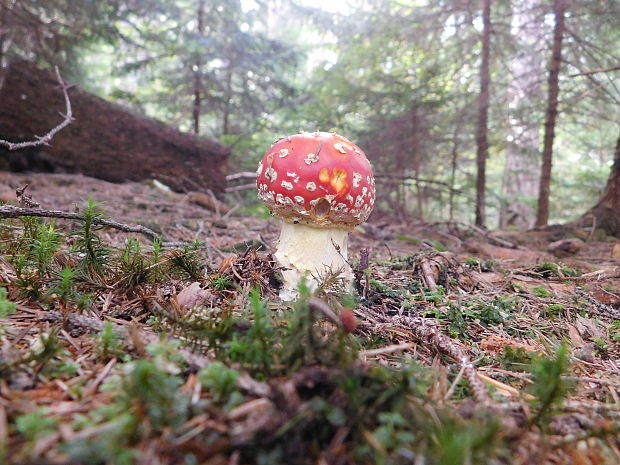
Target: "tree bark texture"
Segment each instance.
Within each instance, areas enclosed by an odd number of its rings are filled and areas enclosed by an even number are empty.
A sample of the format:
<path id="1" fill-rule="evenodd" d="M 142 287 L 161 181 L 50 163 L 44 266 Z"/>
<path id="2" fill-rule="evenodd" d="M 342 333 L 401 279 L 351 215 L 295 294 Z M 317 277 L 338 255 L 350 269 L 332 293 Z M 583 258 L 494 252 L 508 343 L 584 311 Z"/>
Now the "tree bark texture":
<path id="1" fill-rule="evenodd" d="M 598 202 L 585 216 L 590 216 L 594 217 L 596 227 L 613 236 L 620 237 L 620 133 L 616 143 L 614 155 L 614 160 L 606 186 Z"/>
<path id="2" fill-rule="evenodd" d="M 477 226 L 484 227 L 485 221 L 485 212 L 486 166 L 486 162 L 488 155 L 488 144 L 487 135 L 490 79 L 489 68 L 490 42 L 491 24 L 490 18 L 491 8 L 491 0 L 484 0 L 483 11 L 482 54 L 481 60 L 480 75 L 479 114 L 476 138 L 477 144 L 477 175 L 476 194 L 475 223 Z"/>
<path id="3" fill-rule="evenodd" d="M 195 63 L 194 76 L 194 85 L 193 83 L 194 98 L 192 114 L 193 124 L 193 131 L 197 136 L 200 132 L 200 120 L 201 114 L 202 94 L 203 90 L 201 73 L 202 71 L 202 61 L 199 53 Z M 196 13 L 197 17 L 197 31 L 198 37 L 202 38 L 204 35 L 204 0 L 199 0 Z"/>
<path id="4" fill-rule="evenodd" d="M 216 141 L 181 132 L 158 121 L 134 114 L 121 107 L 74 87 L 68 90 L 75 120 L 54 136 L 50 146 L 40 146 L 12 152 L 0 148 L 0 170 L 79 173 L 113 182 L 134 181 L 156 178 L 178 191 L 212 190 L 216 194 L 223 193 L 226 183 L 227 158 L 231 149 Z M 7 68 L 4 86 L 0 90 L 0 138 L 14 142 L 32 140 L 34 135 L 43 135 L 63 119 L 59 112 L 65 111 L 64 97 L 53 72 L 45 71 L 26 61 L 15 61 Z"/>
<path id="5" fill-rule="evenodd" d="M 548 78 L 548 97 L 545 124 L 545 129 L 543 147 L 541 174 L 539 188 L 538 209 L 537 213 L 536 226 L 540 227 L 548 225 L 549 215 L 549 203 L 554 139 L 556 122 L 558 110 L 559 82 L 559 73 L 561 65 L 562 54 L 562 44 L 565 27 L 565 15 L 566 5 L 565 0 L 555 0 L 553 9 L 555 18 L 554 34 L 553 38 L 552 53 Z"/>

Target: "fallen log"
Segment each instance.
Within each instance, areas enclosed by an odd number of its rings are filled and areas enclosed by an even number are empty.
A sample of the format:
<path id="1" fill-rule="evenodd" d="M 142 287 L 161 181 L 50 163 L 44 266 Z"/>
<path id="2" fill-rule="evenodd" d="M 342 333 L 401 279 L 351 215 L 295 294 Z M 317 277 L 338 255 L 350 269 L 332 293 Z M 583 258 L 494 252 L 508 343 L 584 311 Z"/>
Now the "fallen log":
<path id="1" fill-rule="evenodd" d="M 222 194 L 226 185 L 226 164 L 230 151 L 228 147 L 216 141 L 184 133 L 153 119 L 139 115 L 78 88 L 74 87 L 68 90 L 72 105 L 74 121 L 55 135 L 49 146 L 36 146 L 14 151 L 0 146 L 0 169 L 15 171 L 30 171 L 79 173 L 113 182 L 136 181 L 153 178 L 160 178 L 175 191 L 182 192 L 201 190 Z M 58 114 L 66 108 L 63 93 L 53 72 L 40 69 L 30 62 L 17 59 L 4 72 L 4 82 L 0 90 L 0 139 L 16 143 L 35 139 L 57 125 L 62 116 Z"/>

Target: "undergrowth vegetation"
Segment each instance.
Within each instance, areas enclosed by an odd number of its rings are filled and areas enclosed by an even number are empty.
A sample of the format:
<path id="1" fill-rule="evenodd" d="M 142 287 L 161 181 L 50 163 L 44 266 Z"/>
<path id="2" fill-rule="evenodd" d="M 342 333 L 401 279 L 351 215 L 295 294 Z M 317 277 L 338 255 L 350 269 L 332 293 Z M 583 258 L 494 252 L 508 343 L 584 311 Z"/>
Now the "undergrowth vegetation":
<path id="1" fill-rule="evenodd" d="M 137 464 L 158 463 L 356 464 L 435 464 L 439 465 L 525 463 L 531 458 L 577 456 L 581 441 L 595 440 L 602 459 L 616 450 L 618 425 L 610 409 L 593 424 L 583 424 L 567 435 L 561 429 L 574 420 L 564 401 L 576 392 L 567 327 L 546 323 L 567 309 L 583 311 L 583 302 L 549 303 L 536 314 L 551 317 L 535 328 L 522 320 L 531 303 L 547 300 L 551 294 L 514 287 L 496 295 L 455 295 L 461 274 L 448 266 L 440 271 L 441 283 L 432 290 L 410 271 L 427 256 L 413 256 L 383 264 L 359 274 L 359 296 L 337 294 L 327 284 L 314 293 L 302 284 L 298 301 L 285 305 L 277 299 L 278 270 L 270 256 L 260 256 L 252 249 L 216 264 L 208 261 L 200 242 L 176 250 L 130 237 L 120 250 L 106 245 L 95 219 L 102 214 L 96 204 L 89 199 L 81 223 L 61 225 L 29 217 L 0 224 L 3 281 L 0 296 L 0 461 L 10 463 Z M 462 360 L 451 361 L 442 350 L 398 322 L 414 317 L 434 324 L 477 358 L 474 363 L 500 374 L 499 381 L 489 384 L 488 402 L 476 405 L 476 388 L 464 379 Z M 574 276 L 573 271 L 547 263 L 534 271 L 545 276 Z M 481 351 L 482 346 L 498 335 L 505 339 L 500 349 Z M 522 341 L 537 331 L 536 344 L 509 342 L 511 335 Z M 193 289 L 192 305 L 183 306 L 181 295 Z M 372 320 L 377 314 L 393 318 L 393 325 Z M 609 399 L 599 391 L 596 395 L 599 408 Z M 617 326 L 611 326 L 612 342 L 619 342 Z M 471 259 L 467 266 L 478 269 L 481 262 Z"/>

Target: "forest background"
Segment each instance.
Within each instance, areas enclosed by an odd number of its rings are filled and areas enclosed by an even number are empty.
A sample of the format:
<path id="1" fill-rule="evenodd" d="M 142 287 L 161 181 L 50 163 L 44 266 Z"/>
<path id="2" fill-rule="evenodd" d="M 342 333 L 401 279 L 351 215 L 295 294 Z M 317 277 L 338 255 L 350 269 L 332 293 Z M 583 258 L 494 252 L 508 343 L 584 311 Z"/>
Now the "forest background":
<path id="1" fill-rule="evenodd" d="M 378 176 L 379 210 L 404 220 L 412 217 L 432 221 L 446 219 L 471 221 L 491 227 L 527 227 L 548 222 L 545 218 L 536 220 L 544 138 L 550 127 L 552 89 L 556 84 L 558 106 L 551 126 L 554 131 L 549 221 L 564 222 L 578 218 L 597 202 L 608 178 L 618 135 L 620 40 L 620 1 L 516 1 L 502 0 L 402 1 L 176 0 L 78 0 L 3 0 L 0 5 L 0 63 L 4 66 L 15 57 L 28 58 L 43 66 L 59 65 L 63 77 L 107 99 L 112 100 L 185 131 L 217 139 L 232 146 L 231 171 L 254 170 L 257 162 L 275 138 L 302 130 L 336 131 L 355 141 L 366 151 Z M 258 202 L 248 209 L 261 212 Z"/>

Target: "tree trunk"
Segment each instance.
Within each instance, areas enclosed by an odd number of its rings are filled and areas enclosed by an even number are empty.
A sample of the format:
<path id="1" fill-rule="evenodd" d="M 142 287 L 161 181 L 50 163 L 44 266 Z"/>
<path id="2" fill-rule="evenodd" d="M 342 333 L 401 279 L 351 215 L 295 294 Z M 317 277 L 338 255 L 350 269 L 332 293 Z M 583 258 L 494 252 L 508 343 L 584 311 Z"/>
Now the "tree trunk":
<path id="1" fill-rule="evenodd" d="M 223 125 L 222 134 L 226 135 L 230 134 L 230 116 L 231 110 L 232 88 L 233 66 L 232 58 L 227 69 L 226 84 L 226 99 L 223 118 Z"/>
<path id="2" fill-rule="evenodd" d="M 544 139 L 541 174 L 539 189 L 538 209 L 536 222 L 536 226 L 541 227 L 547 225 L 549 217 L 549 203 L 552 163 L 553 151 L 553 146 L 557 113 L 559 89 L 559 73 L 561 65 L 562 39 L 563 41 L 565 14 L 565 0 L 555 0 L 553 9 L 555 17 L 555 21 L 554 34 L 551 59 L 548 80 L 548 98 L 546 114 Z"/>
<path id="3" fill-rule="evenodd" d="M 480 77 L 479 115 L 476 139 L 477 143 L 477 180 L 475 222 L 477 226 L 484 227 L 485 221 L 485 199 L 486 177 L 486 160 L 488 156 L 487 126 L 488 120 L 489 94 L 489 85 L 490 81 L 489 70 L 490 38 L 491 24 L 490 20 L 491 4 L 491 0 L 484 0 L 483 11 L 482 54 Z"/>
<path id="4" fill-rule="evenodd" d="M 539 77 L 544 74 L 539 45 L 544 43 L 545 31 L 543 19 L 539 11 L 540 0 L 522 0 L 518 2 L 512 2 L 511 37 L 515 50 L 508 62 L 511 81 L 507 88 L 508 104 L 509 138 L 507 142 L 502 187 L 502 202 L 499 218 L 499 229 L 514 227 L 527 230 L 533 226 L 536 216 L 535 202 L 538 194 L 540 172 L 531 169 L 538 164 L 541 144 L 540 131 L 540 119 L 536 112 L 531 111 L 532 101 L 543 101 L 543 91 Z"/>
<path id="5" fill-rule="evenodd" d="M 194 84 L 193 88 L 194 94 L 194 99 L 192 115 L 193 123 L 193 130 L 194 134 L 198 135 L 200 131 L 201 101 L 202 103 L 202 79 L 201 75 L 202 67 L 202 61 L 199 54 L 197 60 L 196 58 L 194 73 Z M 204 35 L 204 0 L 199 0 L 197 8 L 197 30 L 198 36 L 202 38 Z"/>
<path id="6" fill-rule="evenodd" d="M 619 134 L 616 144 L 613 163 L 607 184 L 599 201 L 585 216 L 590 216 L 594 218 L 595 226 L 600 229 L 613 236 L 620 237 L 620 136 Z"/>

